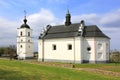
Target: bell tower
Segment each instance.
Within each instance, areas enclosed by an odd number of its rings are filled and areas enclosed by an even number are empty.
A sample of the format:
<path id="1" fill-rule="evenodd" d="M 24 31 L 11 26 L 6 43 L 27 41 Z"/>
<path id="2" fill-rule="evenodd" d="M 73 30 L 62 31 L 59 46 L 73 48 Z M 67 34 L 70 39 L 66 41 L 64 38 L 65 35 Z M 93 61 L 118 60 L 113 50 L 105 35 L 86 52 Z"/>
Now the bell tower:
<path id="1" fill-rule="evenodd" d="M 18 59 L 22 59 L 31 58 L 33 57 L 33 45 L 32 34 L 32 30 L 29 25 L 27 25 L 26 13 L 25 11 L 25 15 L 23 21 L 24 23 L 19 27 L 21 28 L 17 28 L 17 51 Z"/>

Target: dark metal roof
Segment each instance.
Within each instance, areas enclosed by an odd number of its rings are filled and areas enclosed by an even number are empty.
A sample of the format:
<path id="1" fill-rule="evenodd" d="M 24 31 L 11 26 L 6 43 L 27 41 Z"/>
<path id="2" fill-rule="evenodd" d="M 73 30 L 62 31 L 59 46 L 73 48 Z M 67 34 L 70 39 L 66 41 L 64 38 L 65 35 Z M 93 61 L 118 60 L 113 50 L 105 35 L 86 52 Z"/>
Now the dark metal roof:
<path id="1" fill-rule="evenodd" d="M 80 26 L 80 23 L 74 23 L 76 24 L 72 24 L 68 26 L 62 25 L 54 26 L 50 27 L 50 28 L 46 33 L 45 31 L 45 35 L 42 37 L 40 36 L 39 38 L 45 39 L 60 38 L 75 37 L 82 35 L 80 34 L 82 33 L 78 31 Z M 84 31 L 83 37 L 101 37 L 110 38 L 104 34 L 96 25 L 91 25 L 89 26 L 85 26 L 84 30 L 83 33 Z"/>
<path id="2" fill-rule="evenodd" d="M 78 29 L 80 25 L 81 24 L 75 23 L 77 24 L 72 24 L 68 26 L 63 25 L 53 26 L 49 29 L 48 33 L 61 33 L 74 32 L 78 31 Z"/>
<path id="3" fill-rule="evenodd" d="M 103 37 L 110 38 L 104 34 L 96 25 L 89 25 L 91 26 L 86 26 L 84 32 L 84 36 L 87 37 Z"/>
<path id="4" fill-rule="evenodd" d="M 27 25 L 27 20 L 25 15 L 25 19 L 23 20 L 24 24 L 22 24 L 20 28 L 26 28 L 30 29 L 29 25 Z"/>
<path id="5" fill-rule="evenodd" d="M 20 28 L 29 28 L 30 29 L 29 25 L 25 24 L 22 24 Z"/>

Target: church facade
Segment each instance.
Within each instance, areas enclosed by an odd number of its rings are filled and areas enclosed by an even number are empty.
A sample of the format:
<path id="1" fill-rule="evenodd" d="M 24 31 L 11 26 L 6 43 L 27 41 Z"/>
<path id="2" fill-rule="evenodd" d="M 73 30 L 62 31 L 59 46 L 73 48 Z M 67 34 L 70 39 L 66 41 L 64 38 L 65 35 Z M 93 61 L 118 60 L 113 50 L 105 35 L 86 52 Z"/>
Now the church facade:
<path id="1" fill-rule="evenodd" d="M 17 51 L 18 59 L 24 59 L 33 57 L 33 46 L 32 33 L 32 28 L 31 30 L 29 25 L 27 25 L 27 20 L 25 15 L 25 19 L 23 20 L 24 22 L 25 23 L 21 25 L 20 28 L 17 28 Z"/>
<path id="2" fill-rule="evenodd" d="M 110 38 L 103 33 L 96 25 L 86 25 L 84 21 L 83 20 L 79 23 L 71 23 L 71 16 L 69 12 L 69 10 L 66 14 L 66 20 L 64 25 L 59 25 L 55 26 L 47 25 L 43 32 L 40 35 L 38 41 L 38 61 L 48 61 L 61 62 L 78 63 L 105 63 L 109 61 L 110 42 Z"/>

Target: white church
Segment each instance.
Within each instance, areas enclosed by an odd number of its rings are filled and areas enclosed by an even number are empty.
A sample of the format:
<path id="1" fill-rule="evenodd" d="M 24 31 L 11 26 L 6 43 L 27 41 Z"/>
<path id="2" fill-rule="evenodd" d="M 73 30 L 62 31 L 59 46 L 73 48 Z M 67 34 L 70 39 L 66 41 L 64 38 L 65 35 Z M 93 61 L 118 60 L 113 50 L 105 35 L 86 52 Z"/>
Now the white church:
<path id="1" fill-rule="evenodd" d="M 44 61 L 59 62 L 78 63 L 104 63 L 109 62 L 110 43 L 110 38 L 103 33 L 96 25 L 86 25 L 84 21 L 83 20 L 79 23 L 71 23 L 71 16 L 68 9 L 66 16 L 65 24 L 61 25 L 51 26 L 52 25 L 47 25 L 43 32 L 41 32 L 41 33 L 38 40 L 38 61 Z M 24 22 L 17 30 L 17 51 L 18 59 L 22 59 L 31 58 L 33 57 L 33 45 L 32 34 L 32 30 L 28 24 L 27 23 L 27 22 L 26 15 L 23 21 Z"/>
<path id="2" fill-rule="evenodd" d="M 29 25 L 27 25 L 27 22 L 26 15 L 23 21 L 25 23 L 21 25 L 20 28 L 17 28 L 17 51 L 18 59 L 22 59 L 31 58 L 33 57 L 33 48 L 34 50 L 33 46 L 32 33 L 32 28 L 31 30 Z"/>
<path id="3" fill-rule="evenodd" d="M 101 31 L 98 27 L 99 26 L 93 25 L 86 25 L 84 21 L 83 20 L 79 23 L 71 23 L 71 16 L 68 10 L 66 14 L 66 19 L 65 24 L 61 25 L 51 26 L 53 25 L 47 25 L 43 32 L 41 32 L 41 33 L 38 40 L 38 61 L 47 61 L 60 62 L 77 63 L 104 63 L 109 62 L 110 43 L 110 38 Z M 17 30 L 19 30 L 19 35 L 20 37 L 21 36 L 20 32 L 23 31 L 28 30 L 28 28 L 21 28 Z M 18 46 L 24 45 L 26 43 L 22 43 L 22 41 L 18 41 L 21 43 Z M 26 46 L 25 50 L 30 47 L 28 47 Z M 32 43 L 27 42 L 29 43 L 25 45 L 31 44 Z M 22 39 L 24 40 L 25 37 L 21 38 Z M 27 31 L 25 34 L 26 35 L 27 35 Z M 20 49 L 19 52 L 21 51 Z M 24 35 L 24 33 L 22 34 Z"/>

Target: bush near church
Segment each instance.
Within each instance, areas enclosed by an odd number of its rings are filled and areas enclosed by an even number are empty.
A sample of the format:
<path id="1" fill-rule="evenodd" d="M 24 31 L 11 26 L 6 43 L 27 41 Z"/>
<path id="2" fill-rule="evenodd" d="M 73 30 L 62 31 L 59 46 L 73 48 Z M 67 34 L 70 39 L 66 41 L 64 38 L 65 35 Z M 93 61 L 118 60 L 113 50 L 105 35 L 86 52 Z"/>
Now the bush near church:
<path id="1" fill-rule="evenodd" d="M 116 50 L 114 52 L 113 50 L 110 54 L 110 62 L 112 62 L 119 63 L 120 61 L 120 52 Z"/>

